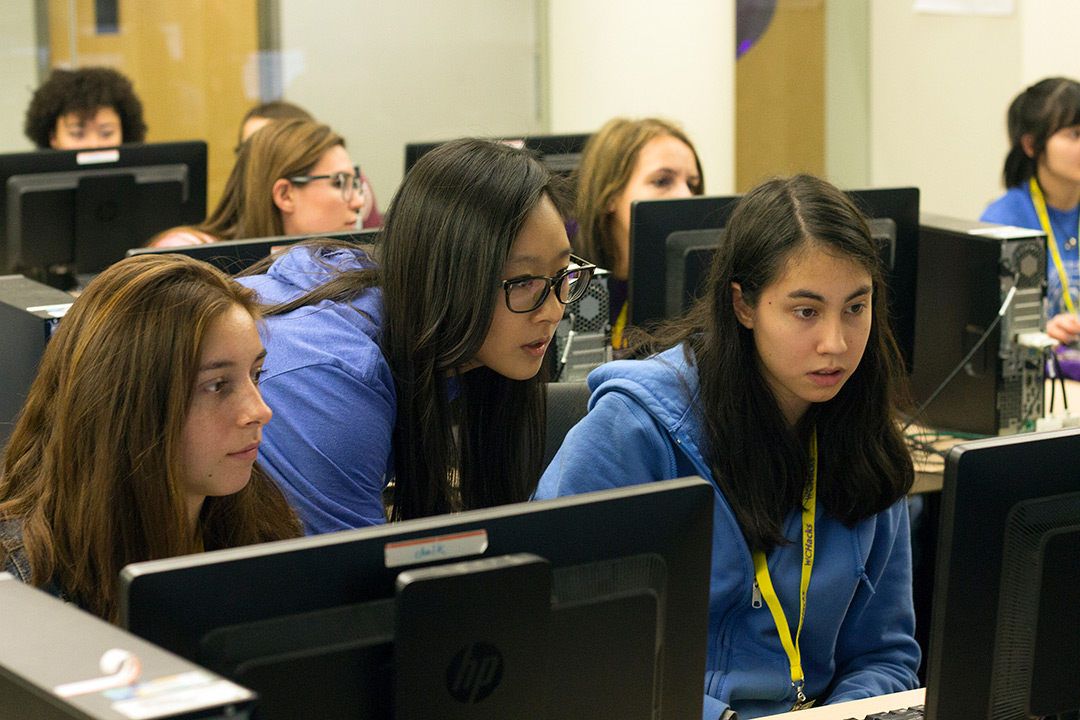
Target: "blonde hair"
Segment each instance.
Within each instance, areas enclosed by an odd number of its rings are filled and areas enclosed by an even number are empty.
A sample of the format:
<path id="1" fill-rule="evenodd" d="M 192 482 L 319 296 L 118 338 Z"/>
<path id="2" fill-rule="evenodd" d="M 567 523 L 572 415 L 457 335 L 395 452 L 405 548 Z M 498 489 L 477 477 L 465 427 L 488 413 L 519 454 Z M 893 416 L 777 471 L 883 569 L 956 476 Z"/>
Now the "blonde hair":
<path id="1" fill-rule="evenodd" d="M 641 149 L 655 137 L 672 136 L 687 145 L 693 153 L 700 182 L 693 194 L 698 195 L 704 193 L 704 178 L 699 157 L 692 143 L 682 130 L 672 122 L 659 118 L 629 119 L 620 117 L 610 120 L 593 135 L 586 144 L 577 173 L 577 190 L 575 215 L 579 228 L 573 240 L 575 249 L 578 254 L 601 267 L 610 269 L 615 265 L 618 253 L 610 229 L 611 214 L 608 210 L 613 200 L 626 186 L 634 170 Z"/>

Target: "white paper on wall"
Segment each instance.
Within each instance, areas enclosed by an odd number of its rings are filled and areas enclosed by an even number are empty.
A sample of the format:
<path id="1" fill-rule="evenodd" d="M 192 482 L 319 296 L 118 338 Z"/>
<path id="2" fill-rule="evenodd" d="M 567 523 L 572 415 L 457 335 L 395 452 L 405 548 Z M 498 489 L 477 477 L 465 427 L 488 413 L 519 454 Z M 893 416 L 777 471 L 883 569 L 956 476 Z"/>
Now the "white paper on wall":
<path id="1" fill-rule="evenodd" d="M 1011 15 L 1015 9 L 1015 0 L 914 0 L 913 7 L 914 11 L 918 13 L 960 15 Z"/>

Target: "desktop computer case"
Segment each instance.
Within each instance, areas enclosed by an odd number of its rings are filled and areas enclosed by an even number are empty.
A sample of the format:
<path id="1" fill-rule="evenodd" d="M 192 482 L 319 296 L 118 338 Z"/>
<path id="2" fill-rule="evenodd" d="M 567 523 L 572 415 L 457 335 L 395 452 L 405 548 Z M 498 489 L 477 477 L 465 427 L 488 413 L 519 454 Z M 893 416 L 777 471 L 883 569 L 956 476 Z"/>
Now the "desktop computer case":
<path id="1" fill-rule="evenodd" d="M 0 334 L 5 346 L 0 355 L 0 447 L 5 445 L 35 377 L 45 347 L 58 319 L 74 299 L 70 294 L 19 275 L 1 275 L 0 280 Z"/>
<path id="2" fill-rule="evenodd" d="M 1034 429 L 1035 421 L 1043 415 L 1045 364 L 1041 350 L 1021 346 L 1015 341 L 1018 334 L 1046 330 L 1045 287 L 1047 254 L 1045 236 L 1041 232 L 922 214 L 920 225 L 914 365 L 911 383 L 916 406 L 921 405 L 960 362 L 992 322 L 1018 276 L 1016 292 L 1004 317 L 973 357 L 928 406 L 917 422 L 928 427 L 989 435 L 1008 434 Z"/>

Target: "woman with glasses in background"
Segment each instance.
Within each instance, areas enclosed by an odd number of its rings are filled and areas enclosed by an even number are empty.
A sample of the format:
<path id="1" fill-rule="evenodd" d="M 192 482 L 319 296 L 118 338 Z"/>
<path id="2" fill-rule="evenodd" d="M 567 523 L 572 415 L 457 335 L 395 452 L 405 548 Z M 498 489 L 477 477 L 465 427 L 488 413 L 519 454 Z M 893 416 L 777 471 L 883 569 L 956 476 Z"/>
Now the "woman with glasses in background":
<path id="1" fill-rule="evenodd" d="M 565 304 L 584 294 L 594 267 L 572 255 L 563 222 L 565 205 L 555 177 L 528 152 L 485 141 L 459 139 L 426 154 L 408 174 L 389 209 L 381 233 L 378 269 L 362 250 L 323 243 L 301 244 L 241 281 L 256 290 L 267 309 L 265 338 L 269 358 L 260 387 L 276 415 L 264 432 L 259 461 L 282 485 L 310 534 L 526 500 L 541 477 L 546 407 L 540 370 Z M 288 184 L 307 183 L 288 191 L 315 190 L 318 166 Z"/>
<path id="2" fill-rule="evenodd" d="M 325 125 L 302 119 L 270 121 L 241 145 L 221 199 L 213 213 L 201 225 L 175 228 L 155 236 L 148 244 L 153 248 L 247 238 L 339 232 L 355 229 L 363 204 L 359 168 L 350 160 L 343 138 Z"/>

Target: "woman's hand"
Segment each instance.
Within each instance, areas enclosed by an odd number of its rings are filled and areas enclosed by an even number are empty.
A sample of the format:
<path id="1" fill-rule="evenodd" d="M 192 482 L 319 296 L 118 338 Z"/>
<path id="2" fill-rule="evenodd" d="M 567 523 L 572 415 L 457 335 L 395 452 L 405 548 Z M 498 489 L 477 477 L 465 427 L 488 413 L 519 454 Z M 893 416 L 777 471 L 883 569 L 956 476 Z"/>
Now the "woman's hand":
<path id="1" fill-rule="evenodd" d="M 1047 324 L 1046 332 L 1052 337 L 1062 344 L 1071 344 L 1077 340 L 1080 335 L 1080 318 L 1073 314 L 1069 313 L 1063 313 L 1056 316 L 1049 320 Z"/>

